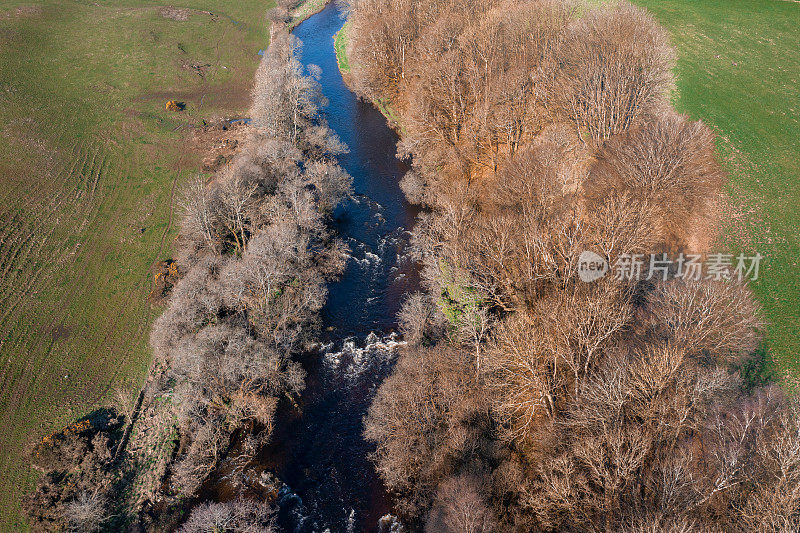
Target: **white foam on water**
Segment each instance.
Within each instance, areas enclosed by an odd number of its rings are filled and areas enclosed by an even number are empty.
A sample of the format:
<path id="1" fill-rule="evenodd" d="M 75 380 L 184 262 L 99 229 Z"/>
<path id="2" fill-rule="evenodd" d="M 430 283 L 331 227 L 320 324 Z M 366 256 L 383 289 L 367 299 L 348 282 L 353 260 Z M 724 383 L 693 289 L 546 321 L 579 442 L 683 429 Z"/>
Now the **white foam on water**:
<path id="1" fill-rule="evenodd" d="M 279 491 L 278 496 L 278 504 L 280 508 L 289 508 L 289 513 L 292 518 L 292 523 L 295 525 L 293 531 L 298 532 L 305 531 L 310 519 L 305 508 L 302 498 L 291 490 L 292 489 L 285 484 Z"/>
<path id="2" fill-rule="evenodd" d="M 380 337 L 374 333 L 370 333 L 364 340 L 363 345 L 359 346 L 355 340 L 351 339 L 345 340 L 340 351 L 327 351 L 324 355 L 324 362 L 328 370 L 344 377 L 347 382 L 353 382 L 370 370 L 384 365 L 392 361 L 397 356 L 397 348 L 407 343 L 398 339 L 397 333 L 393 333 Z"/>

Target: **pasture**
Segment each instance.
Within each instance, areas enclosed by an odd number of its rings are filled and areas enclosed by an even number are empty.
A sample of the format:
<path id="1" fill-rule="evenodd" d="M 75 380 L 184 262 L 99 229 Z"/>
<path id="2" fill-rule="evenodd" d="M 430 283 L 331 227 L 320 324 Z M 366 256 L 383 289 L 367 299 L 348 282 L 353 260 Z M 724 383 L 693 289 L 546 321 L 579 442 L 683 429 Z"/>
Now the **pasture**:
<path id="1" fill-rule="evenodd" d="M 764 308 L 767 346 L 775 358 L 775 370 L 800 373 L 800 211 L 800 30 L 800 3 L 786 0 L 675 1 L 635 0 L 637 4 L 644 6 L 669 30 L 678 52 L 676 109 L 696 119 L 701 119 L 717 131 L 719 152 L 730 174 L 731 209 L 725 215 L 724 242 L 733 252 L 751 255 L 757 252 L 763 255 L 759 280 L 751 285 Z"/>
<path id="2" fill-rule="evenodd" d="M 10 1 L 0 6 L 0 428 L 0 531 L 22 529 L 19 499 L 36 475 L 25 465 L 24 452 L 33 440 L 61 427 L 101 403 L 117 403 L 117 393 L 132 400 L 141 385 L 151 358 L 148 340 L 150 325 L 159 311 L 148 303 L 154 264 L 169 257 L 177 226 L 174 196 L 182 181 L 198 171 L 205 147 L 190 141 L 193 127 L 246 112 L 253 75 L 269 38 L 265 14 L 274 2 L 253 0 L 187 0 L 177 9 L 146 0 L 114 0 L 102 3 L 53 0 L 38 3 Z M 166 110 L 169 99 L 187 103 L 182 112 Z"/>

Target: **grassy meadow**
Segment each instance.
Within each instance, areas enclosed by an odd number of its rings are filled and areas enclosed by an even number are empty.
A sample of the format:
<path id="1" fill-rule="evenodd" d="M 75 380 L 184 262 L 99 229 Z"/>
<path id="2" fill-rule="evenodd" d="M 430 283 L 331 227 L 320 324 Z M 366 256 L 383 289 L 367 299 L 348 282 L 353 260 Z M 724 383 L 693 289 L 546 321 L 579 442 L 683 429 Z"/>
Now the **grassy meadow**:
<path id="1" fill-rule="evenodd" d="M 752 285 L 764 308 L 767 346 L 775 358 L 775 370 L 800 373 L 800 29 L 800 2 L 788 0 L 669 0 L 634 0 L 650 11 L 670 32 L 678 52 L 676 109 L 696 119 L 701 119 L 717 131 L 719 151 L 730 173 L 731 210 L 726 215 L 724 242 L 733 252 L 751 255 L 757 252 L 764 256 L 758 281 Z"/>
<path id="2" fill-rule="evenodd" d="M 159 311 L 147 302 L 153 279 L 152 264 L 169 257 L 176 230 L 175 191 L 184 179 L 198 171 L 204 148 L 190 142 L 192 126 L 216 119 L 240 116 L 249 105 L 249 92 L 259 53 L 268 43 L 266 16 L 272 0 L 184 0 L 178 9 L 143 0 L 93 2 L 50 0 L 38 3 L 6 1 L 0 7 L 0 429 L 0 532 L 24 529 L 19 503 L 22 491 L 31 486 L 36 474 L 27 468 L 23 453 L 33 440 L 59 428 L 98 405 L 115 401 L 117 389 L 130 396 L 140 387 L 151 358 L 148 343 L 150 324 Z M 169 99 L 187 102 L 184 112 L 168 112 L 164 106 Z"/>

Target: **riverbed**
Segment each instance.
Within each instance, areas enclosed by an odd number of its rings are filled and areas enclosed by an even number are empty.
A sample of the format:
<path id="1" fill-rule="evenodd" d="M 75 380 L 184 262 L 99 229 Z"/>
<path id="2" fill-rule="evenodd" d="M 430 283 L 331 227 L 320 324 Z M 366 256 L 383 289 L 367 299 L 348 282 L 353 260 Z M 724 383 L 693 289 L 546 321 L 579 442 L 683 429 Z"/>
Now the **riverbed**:
<path id="1" fill-rule="evenodd" d="M 390 512 L 390 500 L 368 457 L 373 448 L 363 440 L 363 418 L 378 386 L 391 370 L 400 340 L 396 335 L 397 315 L 405 295 L 419 288 L 417 267 L 408 253 L 410 230 L 419 210 L 406 202 L 398 182 L 409 167 L 395 157 L 398 137 L 375 106 L 359 100 L 345 84 L 338 69 L 333 44 L 334 34 L 345 24 L 338 7 L 333 3 L 295 28 L 294 33 L 303 43 L 301 58 L 303 65 L 318 65 L 322 70 L 320 85 L 328 104 L 323 113 L 332 129 L 349 148 L 349 153 L 339 158 L 342 166 L 353 178 L 354 196 L 334 212 L 335 230 L 352 252 L 342 279 L 329 285 L 328 301 L 322 312 L 324 349 L 306 365 L 308 372 L 307 389 L 301 401 L 302 415 L 278 427 L 265 456 L 288 488 L 282 496 L 278 522 L 283 530 L 302 532 L 377 531 L 379 518 Z"/>

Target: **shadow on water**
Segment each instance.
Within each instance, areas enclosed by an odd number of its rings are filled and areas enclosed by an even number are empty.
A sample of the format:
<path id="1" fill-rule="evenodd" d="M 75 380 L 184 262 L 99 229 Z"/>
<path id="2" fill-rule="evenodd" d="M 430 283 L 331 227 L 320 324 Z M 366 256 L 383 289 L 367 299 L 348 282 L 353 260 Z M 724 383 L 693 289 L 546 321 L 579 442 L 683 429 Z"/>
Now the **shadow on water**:
<path id="1" fill-rule="evenodd" d="M 363 439 L 363 418 L 379 384 L 391 369 L 399 342 L 393 332 L 397 324 L 396 316 L 405 295 L 419 287 L 417 267 L 407 253 L 409 231 L 419 211 L 405 201 L 398 183 L 408 167 L 395 157 L 398 138 L 375 107 L 358 99 L 346 86 L 338 70 L 333 45 L 333 36 L 345 23 L 336 5 L 330 3 L 323 11 L 299 25 L 293 32 L 303 43 L 301 62 L 306 66 L 314 64 L 322 68 L 321 83 L 323 94 L 329 103 L 324 113 L 331 127 L 350 150 L 339 162 L 353 178 L 354 196 L 333 214 L 337 234 L 349 245 L 352 256 L 340 281 L 330 284 L 327 304 L 323 310 L 325 348 L 307 358 L 304 365 L 308 371 L 307 388 L 302 399 L 302 414 L 290 420 L 279 420 L 271 443 L 259 457 L 259 468 L 274 470 L 289 489 L 280 496 L 279 523 L 283 531 L 310 532 L 376 531 L 379 518 L 390 510 L 386 491 L 368 458 L 371 448 Z"/>

